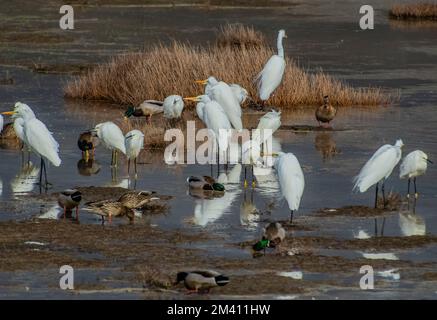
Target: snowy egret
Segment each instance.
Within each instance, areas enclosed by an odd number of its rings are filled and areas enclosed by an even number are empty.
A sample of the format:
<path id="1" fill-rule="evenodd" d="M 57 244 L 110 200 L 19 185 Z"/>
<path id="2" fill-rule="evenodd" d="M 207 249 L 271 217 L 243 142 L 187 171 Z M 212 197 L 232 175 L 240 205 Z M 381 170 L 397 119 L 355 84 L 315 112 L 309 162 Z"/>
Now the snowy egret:
<path id="1" fill-rule="evenodd" d="M 28 147 L 41 158 L 41 166 L 39 184 L 42 185 L 42 176 L 44 170 L 45 184 L 46 188 L 50 183 L 47 180 L 47 173 L 45 159 L 52 163 L 56 167 L 60 166 L 61 160 L 58 155 L 59 149 L 59 145 L 55 140 L 43 122 L 42 122 L 36 118 L 34 113 L 29 106 L 20 102 L 17 102 L 14 107 L 13 111 L 2 113 L 7 115 L 11 115 L 15 118 L 21 118 L 23 127 L 23 140 Z"/>
<path id="2" fill-rule="evenodd" d="M 290 216 L 290 221 L 292 224 L 293 215 L 294 211 L 298 210 L 299 208 L 305 184 L 303 172 L 299 162 L 295 155 L 291 153 L 286 153 L 280 152 L 278 157 L 275 162 L 275 169 L 277 170 L 280 187 L 282 195 L 286 200 L 291 211 Z"/>
<path id="3" fill-rule="evenodd" d="M 235 129 L 240 130 L 243 128 L 241 118 L 242 114 L 241 107 L 237 99 L 229 85 L 222 81 L 217 81 L 214 77 L 210 77 L 206 80 L 195 81 L 198 83 L 206 84 L 205 93 L 209 96 L 211 100 L 215 101 L 220 104 L 228 118 L 230 122 Z"/>
<path id="4" fill-rule="evenodd" d="M 163 105 L 164 117 L 168 119 L 175 119 L 180 118 L 184 107 L 184 103 L 182 97 L 178 95 L 171 95 L 167 97 L 166 97 L 163 103 Z"/>
<path id="5" fill-rule="evenodd" d="M 430 159 L 429 161 L 427 154 L 420 150 L 416 150 L 408 154 L 403 160 L 400 166 L 400 178 L 404 179 L 408 178 L 408 192 L 407 197 L 411 196 L 410 195 L 410 186 L 411 178 L 413 178 L 415 194 L 416 199 L 418 195 L 416 184 L 416 177 L 423 175 L 426 172 L 428 163 L 433 163 Z"/>
<path id="6" fill-rule="evenodd" d="M 82 195 L 81 192 L 75 189 L 66 189 L 59 194 L 58 198 L 58 202 L 59 206 L 63 208 L 64 212 L 64 219 L 65 219 L 67 212 L 71 214 L 72 209 L 76 208 L 76 220 L 79 220 L 78 208 L 80 203 L 82 199 Z"/>
<path id="7" fill-rule="evenodd" d="M 126 155 L 125 138 L 121 130 L 117 125 L 112 122 L 108 121 L 109 122 L 100 123 L 95 126 L 94 130 L 97 135 L 107 148 L 112 151 L 112 155 L 111 166 L 117 166 L 118 162 L 117 157 L 118 150 L 119 151 Z"/>
<path id="8" fill-rule="evenodd" d="M 316 109 L 315 114 L 315 115 L 320 127 L 320 123 L 323 123 L 323 126 L 326 122 L 329 126 L 329 123 L 333 120 L 336 115 L 337 111 L 337 109 L 332 106 L 329 102 L 329 96 L 327 95 L 325 96 L 324 97 L 324 104 Z"/>
<path id="9" fill-rule="evenodd" d="M 218 144 L 219 149 L 218 158 L 221 152 L 226 153 L 229 145 L 229 138 L 230 140 L 232 126 L 224 110 L 220 104 L 216 101 L 212 101 L 210 97 L 206 95 L 201 95 L 196 97 L 187 97 L 183 99 L 185 100 L 199 102 L 197 109 L 198 114 L 201 114 L 202 118 L 201 119 L 205 124 L 207 128 L 211 130 L 214 134 Z"/>
<path id="10" fill-rule="evenodd" d="M 128 159 L 128 173 L 129 175 L 130 167 L 130 161 L 132 160 L 134 161 L 134 165 L 135 177 L 137 177 L 137 159 L 140 152 L 143 148 L 144 144 L 144 134 L 139 130 L 134 130 L 130 131 L 125 135 L 125 139 L 126 155 Z"/>
<path id="11" fill-rule="evenodd" d="M 140 105 L 136 107 L 130 105 L 124 115 L 126 119 L 132 116 L 137 117 L 145 116 L 148 120 L 149 124 L 151 123 L 151 119 L 154 114 L 164 113 L 164 108 L 163 103 L 162 101 L 152 100 L 145 100 L 145 101 L 140 104 Z"/>
<path id="12" fill-rule="evenodd" d="M 208 292 L 211 288 L 219 286 L 223 286 L 229 283 L 229 278 L 215 271 L 209 270 L 197 270 L 199 271 L 181 272 L 178 273 L 175 285 L 183 281 L 186 288 L 192 292 L 197 292 L 200 290 Z"/>
<path id="13" fill-rule="evenodd" d="M 278 54 L 271 57 L 267 62 L 263 69 L 256 78 L 258 84 L 258 88 L 259 96 L 262 101 L 268 100 L 270 96 L 280 84 L 285 70 L 285 66 L 284 51 L 282 43 L 283 38 L 286 38 L 285 30 L 280 30 L 278 33 L 277 44 Z"/>
<path id="14" fill-rule="evenodd" d="M 385 182 L 401 159 L 403 143 L 401 139 L 398 139 L 394 145 L 387 144 L 380 147 L 366 163 L 359 173 L 354 179 L 355 184 L 352 190 L 356 190 L 362 193 L 367 191 L 372 186 L 376 184 L 375 203 L 375 208 L 377 208 L 378 192 L 379 183 L 382 181 L 382 189 L 384 209 L 386 205 L 385 200 Z"/>
<path id="15" fill-rule="evenodd" d="M 82 133 L 79 136 L 77 143 L 78 147 L 82 152 L 82 158 L 83 158 L 87 161 L 88 161 L 90 153 L 90 149 L 92 152 L 92 158 L 94 158 L 94 154 L 96 146 L 98 146 L 100 142 L 98 137 L 91 131 L 86 131 Z"/>
<path id="16" fill-rule="evenodd" d="M 240 105 L 244 103 L 248 97 L 248 91 L 244 88 L 237 84 L 230 84 L 229 86 L 236 97 Z"/>

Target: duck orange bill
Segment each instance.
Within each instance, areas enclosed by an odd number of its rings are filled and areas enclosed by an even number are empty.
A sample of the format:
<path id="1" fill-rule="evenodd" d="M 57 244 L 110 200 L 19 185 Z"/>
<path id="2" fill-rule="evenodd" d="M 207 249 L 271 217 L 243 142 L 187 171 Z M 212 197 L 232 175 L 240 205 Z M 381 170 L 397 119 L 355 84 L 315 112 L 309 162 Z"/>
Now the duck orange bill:
<path id="1" fill-rule="evenodd" d="M 13 115 L 16 113 L 13 111 L 6 111 L 8 112 L 3 112 L 0 114 L 5 115 Z"/>
<path id="2" fill-rule="evenodd" d="M 195 80 L 195 84 L 196 83 L 204 85 L 206 84 L 208 80 L 207 79 L 205 80 Z"/>
<path id="3" fill-rule="evenodd" d="M 190 101 L 192 101 L 197 102 L 198 100 L 198 98 L 196 97 L 186 97 L 184 98 L 183 99 L 183 100 Z"/>

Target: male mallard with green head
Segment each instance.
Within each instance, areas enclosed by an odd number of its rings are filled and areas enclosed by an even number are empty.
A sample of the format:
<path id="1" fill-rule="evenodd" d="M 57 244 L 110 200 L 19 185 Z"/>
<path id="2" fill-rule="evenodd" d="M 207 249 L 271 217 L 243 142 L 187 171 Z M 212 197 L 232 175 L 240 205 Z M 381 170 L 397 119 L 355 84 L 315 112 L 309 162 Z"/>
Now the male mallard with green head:
<path id="1" fill-rule="evenodd" d="M 324 97 L 324 104 L 316 109 L 315 115 L 318 122 L 319 122 L 319 127 L 323 122 L 323 126 L 327 122 L 329 124 L 333 120 L 336 115 L 337 111 L 337 109 L 332 106 L 329 102 L 329 96 L 327 95 L 325 96 Z"/>
<path id="2" fill-rule="evenodd" d="M 216 182 L 215 179 L 209 176 L 191 176 L 187 178 L 187 184 L 188 182 L 190 188 L 199 190 L 210 191 L 222 192 L 226 191 L 224 185 Z"/>
<path id="3" fill-rule="evenodd" d="M 215 271 L 209 270 L 197 270 L 199 271 L 181 272 L 178 273 L 175 285 L 183 281 L 185 286 L 190 292 L 194 292 L 205 291 L 208 293 L 211 288 L 219 286 L 223 286 L 229 283 L 229 278 Z"/>
<path id="4" fill-rule="evenodd" d="M 254 251 L 259 251 L 264 250 L 268 247 L 272 248 L 276 248 L 280 243 L 284 241 L 286 235 L 285 230 L 280 223 L 276 222 L 272 222 L 266 226 L 263 230 L 263 235 L 261 240 L 256 243 L 252 247 Z"/>
<path id="5" fill-rule="evenodd" d="M 67 213 L 71 213 L 72 209 L 76 208 L 76 219 L 78 220 L 79 217 L 78 212 L 78 208 L 82 198 L 81 192 L 75 189 L 67 189 L 58 194 L 58 202 L 59 206 L 63 208 L 64 212 L 64 217 L 65 219 Z"/>
<path id="6" fill-rule="evenodd" d="M 125 113 L 125 119 L 126 119 L 132 116 L 136 117 L 140 117 L 145 116 L 148 120 L 149 124 L 151 123 L 151 119 L 152 115 L 162 113 L 164 112 L 163 102 L 162 101 L 152 100 L 145 100 L 145 101 L 135 108 L 134 106 L 129 106 L 126 112 Z"/>

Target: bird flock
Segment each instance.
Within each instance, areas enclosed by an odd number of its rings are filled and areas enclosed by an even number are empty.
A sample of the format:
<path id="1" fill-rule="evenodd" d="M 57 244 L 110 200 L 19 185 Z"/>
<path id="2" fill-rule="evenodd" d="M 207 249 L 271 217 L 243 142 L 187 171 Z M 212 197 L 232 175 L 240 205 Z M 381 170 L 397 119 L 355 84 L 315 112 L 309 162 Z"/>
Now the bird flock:
<path id="1" fill-rule="evenodd" d="M 214 137 L 218 147 L 219 158 L 225 158 L 230 146 L 232 129 L 239 133 L 243 128 L 241 104 L 250 98 L 247 90 L 236 84 L 229 84 L 210 75 L 206 80 L 195 80 L 199 84 L 204 85 L 204 93 L 194 97 L 183 97 L 179 95 L 169 95 L 164 101 L 146 100 L 138 106 L 129 106 L 124 115 L 127 122 L 129 117 L 146 117 L 150 123 L 153 115 L 161 114 L 173 124 L 180 119 L 184 108 L 184 101 L 195 102 L 197 115 Z M 266 165 L 265 156 L 269 157 L 277 174 L 281 193 L 288 205 L 290 212 L 290 222 L 292 222 L 294 212 L 299 209 L 305 186 L 304 172 L 298 158 L 292 153 L 279 152 L 263 155 L 262 146 L 281 125 L 281 113 L 273 109 L 260 118 L 257 129 L 248 142 L 243 144 L 240 150 L 242 163 L 249 163 L 252 171 L 252 186 L 256 185 L 254 178 L 254 168 L 260 168 Z M 39 185 L 47 188 L 50 184 L 47 178 L 47 161 L 56 167 L 60 167 L 59 145 L 44 123 L 38 119 L 32 109 L 24 103 L 16 102 L 13 110 L 1 113 L 12 116 L 14 130 L 24 149 L 40 157 Z M 128 164 L 128 174 L 133 161 L 135 177 L 137 179 L 137 160 L 141 151 L 144 147 L 144 133 L 139 130 L 132 130 L 124 135 L 121 129 L 114 122 L 109 121 L 98 124 L 92 129 L 80 134 L 77 144 L 85 159 L 93 157 L 96 146 L 101 144 L 112 152 L 111 166 L 115 167 L 119 166 L 119 153 L 125 154 Z M 392 145 L 387 144 L 380 147 L 365 164 L 354 179 L 353 191 L 364 193 L 375 185 L 375 208 L 378 208 L 378 194 L 381 187 L 384 209 L 386 205 L 385 182 L 402 159 L 403 142 L 399 139 Z M 286 35 L 284 30 L 279 30 L 277 40 L 277 53 L 270 58 L 254 80 L 257 85 L 259 99 L 265 104 L 281 83 L 285 69 L 283 41 Z M 408 198 L 410 194 L 411 180 L 414 185 L 414 196 L 418 197 L 416 178 L 426 172 L 428 163 L 432 163 L 424 151 L 416 150 L 404 157 L 400 166 L 400 179 L 408 179 Z M 229 279 L 219 274 L 197 271 L 178 273 L 177 282 L 183 281 L 188 288 L 193 290 L 226 284 Z M 275 247 L 285 238 L 285 233 L 280 223 L 274 222 L 266 227 L 261 241 L 255 244 L 254 250 L 262 250 L 268 247 Z M 225 186 L 208 176 L 190 176 L 187 180 L 190 189 L 204 192 L 225 193 Z M 104 216 L 113 216 L 122 215 L 133 217 L 132 207 L 125 207 L 123 200 L 115 203 L 106 202 L 94 205 L 94 209 Z M 329 125 L 338 112 L 329 102 L 329 97 L 325 94 L 323 105 L 315 109 L 315 117 L 321 126 Z M 77 190 L 69 189 L 60 193 L 58 201 L 64 209 L 64 213 L 78 207 L 82 196 Z M 244 170 L 244 187 L 248 187 L 246 164 Z M 3 128 L 4 120 L 0 115 L 0 133 Z M 223 136 L 222 130 L 228 133 Z"/>

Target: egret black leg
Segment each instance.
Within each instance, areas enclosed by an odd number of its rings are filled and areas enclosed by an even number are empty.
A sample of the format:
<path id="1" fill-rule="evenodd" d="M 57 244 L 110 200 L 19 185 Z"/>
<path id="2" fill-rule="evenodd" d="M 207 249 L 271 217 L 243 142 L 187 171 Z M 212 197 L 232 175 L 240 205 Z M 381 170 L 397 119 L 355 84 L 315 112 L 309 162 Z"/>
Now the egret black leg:
<path id="1" fill-rule="evenodd" d="M 111 166 L 115 165 L 114 164 L 114 150 L 112 150 Z"/>
<path id="2" fill-rule="evenodd" d="M 128 159 L 128 176 L 130 172 L 130 159 Z"/>
<path id="3" fill-rule="evenodd" d="M 39 183 L 40 187 L 42 186 L 42 182 L 43 168 L 43 160 L 41 157 L 40 166 L 40 170 Z"/>
<path id="4" fill-rule="evenodd" d="M 295 211 L 291 210 L 290 217 L 290 224 L 292 224 L 293 220 L 293 216 L 294 212 Z"/>
<path id="5" fill-rule="evenodd" d="M 385 179 L 382 184 L 382 188 L 383 202 L 383 206 L 384 210 L 386 208 L 386 204 L 385 191 Z"/>
<path id="6" fill-rule="evenodd" d="M 378 195 L 379 181 L 376 185 L 375 200 L 375 209 L 377 209 L 378 205 Z"/>
<path id="7" fill-rule="evenodd" d="M 245 163 L 244 165 L 244 188 L 248 187 L 247 186 L 247 167 Z"/>
<path id="8" fill-rule="evenodd" d="M 410 186 L 411 180 L 409 177 L 408 182 L 407 197 L 408 199 L 410 195 Z"/>
<path id="9" fill-rule="evenodd" d="M 416 178 L 415 176 L 413 181 L 414 183 L 415 196 L 416 200 L 418 198 L 418 194 L 416 184 Z"/>
<path id="10" fill-rule="evenodd" d="M 135 158 L 134 160 L 134 164 L 135 176 L 135 180 L 137 177 L 137 158 Z"/>
<path id="11" fill-rule="evenodd" d="M 45 186 L 47 189 L 47 185 L 49 185 L 49 183 L 47 179 L 47 172 L 46 165 L 44 160 L 42 160 L 43 165 L 44 169 Z"/>

